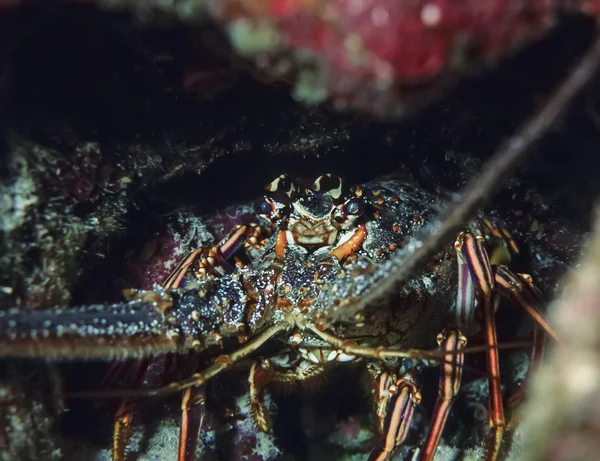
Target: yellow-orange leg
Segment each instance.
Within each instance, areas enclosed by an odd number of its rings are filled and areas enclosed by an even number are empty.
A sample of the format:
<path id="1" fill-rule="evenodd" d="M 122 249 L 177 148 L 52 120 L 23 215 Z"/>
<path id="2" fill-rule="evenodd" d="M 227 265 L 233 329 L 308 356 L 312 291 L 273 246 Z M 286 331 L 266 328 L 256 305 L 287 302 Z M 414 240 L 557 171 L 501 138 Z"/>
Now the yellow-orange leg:
<path id="1" fill-rule="evenodd" d="M 115 414 L 115 418 L 113 430 L 113 437 L 112 460 L 119 460 L 124 459 L 125 453 L 125 440 L 129 438 L 129 432 L 131 424 L 131 415 L 125 405 L 128 399 L 124 399 L 120 402 Z M 124 371 L 124 363 L 119 363 L 111 365 L 111 366 L 102 381 L 101 388 L 105 385 L 109 385 L 114 382 L 119 375 Z M 135 363 L 141 365 L 144 361 L 139 361 Z"/>
<path id="2" fill-rule="evenodd" d="M 386 368 L 382 367 L 382 363 L 378 362 L 372 362 L 366 365 L 373 379 L 373 389 L 375 412 L 378 422 L 378 430 L 382 435 L 385 431 L 385 422 L 388 411 L 388 405 L 390 400 L 394 394 L 396 387 L 396 376 Z"/>
<path id="3" fill-rule="evenodd" d="M 124 407 L 129 403 L 129 399 L 124 399 L 120 404 L 114 424 L 113 433 L 113 442 L 112 457 L 113 461 L 120 461 L 125 459 L 126 445 L 126 441 L 130 438 L 131 426 L 133 419 L 133 412 Z"/>
<path id="4" fill-rule="evenodd" d="M 264 402 L 264 391 L 266 386 L 271 382 L 270 363 L 265 360 L 258 360 L 253 363 L 250 369 L 249 378 L 249 387 L 250 413 L 252 418 L 258 429 L 264 432 L 268 432 L 272 426 L 271 418 Z"/>
<path id="5" fill-rule="evenodd" d="M 338 261 L 342 261 L 349 257 L 350 255 L 354 254 L 361 245 L 365 239 L 367 234 L 365 225 L 361 223 L 351 237 L 343 243 L 334 249 L 329 253 L 329 256 L 334 256 Z"/>
<path id="6" fill-rule="evenodd" d="M 432 421 L 425 444 L 422 450 L 420 459 L 429 461 L 433 459 L 453 401 L 459 391 L 462 379 L 462 374 L 464 358 L 464 354 L 459 352 L 467 345 L 467 339 L 456 329 L 448 328 L 441 332 L 438 336 L 437 340 L 444 352 L 450 353 L 442 359 L 440 377 L 438 398 L 436 404 Z"/>
<path id="7" fill-rule="evenodd" d="M 178 457 L 176 461 L 195 461 L 195 456 L 198 438 L 202 425 L 205 414 L 205 405 L 206 399 L 205 397 L 204 386 L 188 388 L 184 393 L 182 401 L 182 414 L 181 418 Z"/>
<path id="8" fill-rule="evenodd" d="M 126 453 L 127 443 L 131 434 L 131 426 L 133 422 L 134 413 L 131 407 L 131 400 L 126 398 L 120 401 L 118 408 L 115 414 L 115 419 L 113 431 L 113 442 L 112 457 L 113 461 L 121 461 L 126 459 Z M 144 377 L 143 369 L 148 365 L 148 360 L 142 359 L 133 363 L 134 368 L 132 385 L 137 386 L 143 381 Z"/>
<path id="9" fill-rule="evenodd" d="M 324 365 L 313 363 L 303 359 L 296 359 L 290 354 L 285 353 L 274 357 L 269 360 L 265 359 L 259 359 L 252 364 L 249 375 L 250 403 L 251 415 L 258 429 L 264 432 L 268 432 L 272 428 L 271 418 L 265 404 L 265 397 L 264 392 L 266 387 L 271 383 L 292 383 L 309 379 L 321 374 L 324 370 Z"/>
<path id="10" fill-rule="evenodd" d="M 333 346 L 342 353 L 348 356 L 353 356 L 368 357 L 376 359 L 397 358 L 422 359 L 429 359 L 436 360 L 443 356 L 438 349 L 392 349 L 384 347 L 377 347 L 361 346 L 354 340 L 343 339 L 324 331 L 316 325 L 307 323 L 306 328 L 324 341 Z"/>
<path id="11" fill-rule="evenodd" d="M 416 370 L 412 367 L 400 379 L 396 379 L 389 372 L 385 371 L 380 375 L 377 381 L 376 403 L 377 413 L 382 431 L 383 439 L 371 452 L 368 461 L 387 461 L 392 455 L 394 450 L 404 442 L 408 434 L 414 414 L 415 408 L 421 401 L 421 394 L 416 382 Z"/>

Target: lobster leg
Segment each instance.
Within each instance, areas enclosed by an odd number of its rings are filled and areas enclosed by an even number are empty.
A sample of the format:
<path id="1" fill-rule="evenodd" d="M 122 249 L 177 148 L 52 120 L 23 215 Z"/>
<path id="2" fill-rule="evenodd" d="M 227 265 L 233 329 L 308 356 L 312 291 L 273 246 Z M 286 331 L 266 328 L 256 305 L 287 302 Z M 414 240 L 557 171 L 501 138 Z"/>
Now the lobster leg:
<path id="1" fill-rule="evenodd" d="M 542 302 L 542 297 L 536 287 L 532 284 L 530 275 L 524 274 L 514 274 L 507 268 L 503 266 L 498 266 L 494 268 L 495 272 L 495 281 L 500 293 L 527 312 L 531 316 L 534 321 L 533 334 L 533 345 L 530 357 L 530 363 L 525 379 L 538 368 L 542 361 L 544 353 L 544 341 L 547 334 L 558 340 L 557 335 L 539 308 Z M 519 390 L 508 398 L 508 405 L 511 409 L 512 416 L 506 428 L 513 428 L 519 420 L 516 415 L 518 408 L 524 399 L 524 394 L 523 390 Z"/>
<path id="2" fill-rule="evenodd" d="M 559 338 L 557 334 L 544 315 L 540 308 L 542 301 L 542 296 L 538 289 L 534 286 L 529 275 L 525 274 L 514 274 L 506 266 L 494 266 L 495 282 L 499 292 L 518 306 L 525 310 L 534 321 L 538 325 L 557 342 Z"/>
<path id="3" fill-rule="evenodd" d="M 342 261 L 347 258 L 351 255 L 355 253 L 365 239 L 366 237 L 366 228 L 364 224 L 360 224 L 357 228 L 351 237 L 343 243 L 338 246 L 330 252 L 329 256 L 335 257 L 338 261 Z"/>
<path id="4" fill-rule="evenodd" d="M 414 414 L 414 410 L 421 400 L 420 390 L 417 384 L 416 369 L 410 368 L 401 378 L 397 379 L 386 370 L 379 375 L 376 381 L 376 408 L 383 439 L 371 452 L 368 461 L 385 461 L 389 459 L 396 447 L 402 444 L 407 437 Z"/>
<path id="5" fill-rule="evenodd" d="M 247 237 L 252 240 L 251 245 L 258 245 L 256 228 L 249 226 L 238 226 L 228 233 L 224 239 L 217 245 L 211 248 L 201 247 L 187 254 L 166 279 L 163 283 L 163 288 L 167 290 L 179 288 L 189 270 L 192 269 L 197 277 L 206 278 L 208 274 L 225 271 L 229 261 L 246 242 Z M 184 461 L 193 460 L 199 432 L 204 415 L 204 393 L 202 388 L 187 388 L 183 396 L 178 461 Z M 131 399 L 125 397 L 120 403 L 113 429 L 113 461 L 123 461 L 125 457 L 125 449 L 134 415 L 131 409 Z M 139 367 L 141 362 L 137 362 Z"/>
<path id="6" fill-rule="evenodd" d="M 206 399 L 204 386 L 198 387 L 189 387 L 184 393 L 182 401 L 182 414 L 181 418 L 178 457 L 176 461 L 194 461 L 198 438 L 205 414 L 205 405 Z"/>
<path id="7" fill-rule="evenodd" d="M 270 384 L 275 382 L 282 383 L 290 383 L 307 380 L 316 376 L 324 371 L 324 366 L 320 364 L 315 364 L 303 359 L 293 360 L 289 354 L 282 354 L 268 360 L 264 359 L 257 360 L 252 364 L 249 375 L 251 415 L 258 429 L 264 432 L 269 432 L 272 426 L 270 417 L 264 401 L 264 392 L 266 387 Z"/>
<path id="8" fill-rule="evenodd" d="M 211 256 L 208 249 L 201 247 L 187 254 L 185 258 L 180 262 L 163 283 L 163 287 L 168 289 L 180 286 L 183 279 L 189 269 L 198 258 L 200 254 L 200 257 L 207 260 Z"/>
<path id="9" fill-rule="evenodd" d="M 134 413 L 131 407 L 131 403 L 130 399 L 122 399 L 115 414 L 115 419 L 113 431 L 113 442 L 112 457 L 113 461 L 117 461 L 124 460 L 128 440 L 131 435 L 131 426 L 133 422 Z M 144 359 L 136 361 L 133 365 L 135 369 L 133 383 L 134 386 L 138 386 L 143 380 L 143 373 L 142 369 L 148 366 L 148 361 Z"/>
<path id="10" fill-rule="evenodd" d="M 185 258 L 181 261 L 163 283 L 163 287 L 167 289 L 180 287 L 183 280 L 189 269 L 193 269 L 194 274 L 199 278 L 203 279 L 209 275 L 215 273 L 222 274 L 233 271 L 233 267 L 235 254 L 239 252 L 241 248 L 259 248 L 260 246 L 258 239 L 261 235 L 260 227 L 248 225 L 237 226 L 233 229 L 216 245 L 212 247 L 201 247 L 187 254 Z"/>
<path id="11" fill-rule="evenodd" d="M 271 429 L 272 425 L 270 416 L 264 401 L 264 391 L 267 385 L 271 382 L 272 374 L 269 369 L 271 363 L 267 360 L 260 360 L 253 362 L 250 370 L 249 377 L 249 381 L 251 416 L 260 431 L 267 432 Z"/>
<path id="12" fill-rule="evenodd" d="M 372 362 L 366 365 L 373 379 L 373 389 L 375 412 L 378 422 L 378 429 L 381 434 L 385 433 L 385 422 L 388 409 L 388 405 L 396 389 L 396 378 L 394 374 L 390 372 L 387 368 L 383 367 L 383 363 L 376 362 Z"/>
<path id="13" fill-rule="evenodd" d="M 433 422 L 431 426 L 424 446 L 422 450 L 420 459 L 430 461 L 434 456 L 453 401 L 459 391 L 462 379 L 462 372 L 463 368 L 464 354 L 459 352 L 467 345 L 467 340 L 457 329 L 449 328 L 443 331 L 439 334 L 437 339 L 443 351 L 451 353 L 442 360 L 439 387 L 439 392 L 434 413 Z"/>
<path id="14" fill-rule="evenodd" d="M 537 291 L 527 277 L 514 275 L 501 266 L 492 267 L 483 244 L 484 238 L 480 234 L 476 237 L 470 232 L 460 233 L 455 244 L 459 267 L 459 281 L 456 316 L 456 323 L 463 328 L 469 329 L 475 321 L 475 310 L 480 309 L 486 346 L 490 395 L 489 399 L 491 436 L 488 443 L 486 459 L 493 461 L 497 459 L 505 426 L 504 410 L 500 382 L 498 348 L 494 318 L 495 312 L 493 294 L 499 292 L 509 297 L 527 311 L 543 327 L 549 332 L 553 331 L 537 308 Z M 462 351 L 466 344 L 466 338 L 457 331 L 449 329 L 441 340 L 442 349 L 452 358 L 443 362 L 439 396 L 434 419 L 434 424 L 431 430 L 422 455 L 422 459 L 432 459 L 451 403 L 460 385 L 463 355 Z M 360 346 L 354 341 L 340 339 L 312 325 L 308 325 L 309 329 L 323 340 L 336 347 L 345 354 L 377 358 L 395 357 L 416 358 L 433 357 L 429 351 L 407 350 L 403 351 Z M 539 357 L 539 347 L 535 355 Z"/>
<path id="15" fill-rule="evenodd" d="M 498 347 L 494 317 L 495 313 L 493 301 L 494 279 L 492 273 L 492 268 L 486 251 L 483 245 L 483 237 L 476 238 L 469 232 L 460 234 L 455 244 L 456 251 L 461 253 L 467 263 L 469 271 L 474 283 L 478 300 L 478 306 L 480 310 L 485 341 L 488 348 L 486 352 L 488 369 L 488 380 L 490 392 L 489 401 L 489 422 L 491 429 L 491 435 L 486 448 L 486 459 L 493 461 L 497 459 L 504 431 L 505 421 L 500 382 L 500 377 Z"/>
<path id="16" fill-rule="evenodd" d="M 134 413 L 126 407 L 130 400 L 124 399 L 119 406 L 116 415 L 113 431 L 113 442 L 112 457 L 113 461 L 119 461 L 125 459 L 126 444 L 131 434 L 131 426 L 133 419 Z"/>

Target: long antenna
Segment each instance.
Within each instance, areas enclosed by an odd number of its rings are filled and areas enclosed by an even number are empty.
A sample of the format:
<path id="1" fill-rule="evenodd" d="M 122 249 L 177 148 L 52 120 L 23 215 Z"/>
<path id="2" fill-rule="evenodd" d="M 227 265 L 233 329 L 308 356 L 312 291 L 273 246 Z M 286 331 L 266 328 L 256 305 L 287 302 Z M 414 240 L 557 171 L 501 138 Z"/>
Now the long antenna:
<path id="1" fill-rule="evenodd" d="M 526 158 L 533 152 L 532 146 L 548 131 L 554 121 L 596 73 L 600 64 L 600 36 L 597 36 L 592 46 L 580 60 L 573 71 L 538 112 L 522 125 L 495 153 L 482 168 L 480 173 L 471 178 L 463 190 L 449 206 L 449 211 L 429 225 L 404 248 L 392 256 L 378 271 L 382 275 L 362 297 L 350 299 L 338 312 L 346 314 L 358 312 L 384 297 L 402 282 L 414 275 L 416 269 L 437 252 L 443 244 L 450 242 L 480 208 L 490 201 L 493 196 Z"/>

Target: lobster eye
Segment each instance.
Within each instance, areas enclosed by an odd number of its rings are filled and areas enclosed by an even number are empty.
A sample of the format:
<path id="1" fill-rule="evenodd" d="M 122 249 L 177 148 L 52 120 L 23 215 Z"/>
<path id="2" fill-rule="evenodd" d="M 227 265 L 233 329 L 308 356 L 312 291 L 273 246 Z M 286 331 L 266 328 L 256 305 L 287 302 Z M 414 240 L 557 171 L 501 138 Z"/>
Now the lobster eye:
<path id="1" fill-rule="evenodd" d="M 266 215 L 270 215 L 274 209 L 274 208 L 271 202 L 267 198 L 263 197 L 263 198 L 257 200 L 255 204 L 255 210 L 257 214 Z"/>
<path id="2" fill-rule="evenodd" d="M 344 204 L 343 211 L 344 215 L 349 216 L 359 216 L 363 213 L 364 207 L 364 203 L 359 198 L 355 198 L 348 201 Z"/>

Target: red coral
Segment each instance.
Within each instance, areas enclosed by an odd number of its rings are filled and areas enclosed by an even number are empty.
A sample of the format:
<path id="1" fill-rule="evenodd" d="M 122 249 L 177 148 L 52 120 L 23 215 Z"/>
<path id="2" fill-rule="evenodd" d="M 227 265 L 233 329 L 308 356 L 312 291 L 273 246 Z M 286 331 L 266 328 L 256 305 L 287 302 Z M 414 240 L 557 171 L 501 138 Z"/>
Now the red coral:
<path id="1" fill-rule="evenodd" d="M 423 103 L 465 73 L 482 64 L 496 61 L 523 43 L 533 40 L 546 30 L 555 14 L 547 1 L 537 0 L 382 0 L 333 0 L 325 3 L 312 0 L 230 0 L 218 3 L 213 14 L 225 22 L 234 46 L 239 53 L 253 58 L 261 68 L 274 75 L 295 78 L 296 97 L 317 102 L 328 99 L 338 104 L 381 114 L 401 113 L 406 109 Z M 579 5 L 591 12 L 599 10 L 600 2 L 592 1 Z"/>

